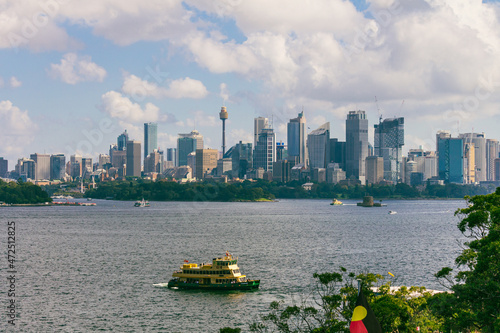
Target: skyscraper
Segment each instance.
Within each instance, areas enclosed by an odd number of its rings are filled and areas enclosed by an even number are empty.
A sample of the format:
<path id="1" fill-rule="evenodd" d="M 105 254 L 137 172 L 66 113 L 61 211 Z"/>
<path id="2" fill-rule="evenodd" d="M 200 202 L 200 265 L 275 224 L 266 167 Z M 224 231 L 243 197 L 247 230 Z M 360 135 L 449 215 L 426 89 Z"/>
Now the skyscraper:
<path id="1" fill-rule="evenodd" d="M 66 163 L 64 154 L 55 154 L 57 155 L 52 155 L 50 158 L 50 178 L 51 180 L 58 179 L 62 179 L 64 178 L 66 173 L 65 170 Z"/>
<path id="2" fill-rule="evenodd" d="M 475 168 L 475 182 L 487 181 L 487 172 L 486 149 L 486 140 L 483 133 L 462 133 L 464 134 L 459 134 L 459 138 L 463 139 L 464 145 L 471 142 L 474 146 Z"/>
<path id="3" fill-rule="evenodd" d="M 290 119 L 289 123 L 287 125 L 287 133 L 288 155 L 288 159 L 292 161 L 296 164 L 302 164 L 307 167 L 308 161 L 307 163 L 308 157 L 306 142 L 307 131 L 306 130 L 306 120 L 303 111 L 299 113 L 297 118 Z"/>
<path id="4" fill-rule="evenodd" d="M 464 181 L 464 139 L 460 138 L 454 138 L 442 136 L 437 139 L 438 153 L 438 166 L 439 178 L 447 183 L 457 183 L 462 184 Z"/>
<path id="5" fill-rule="evenodd" d="M 253 156 L 252 143 L 244 143 L 241 141 L 235 145 L 232 155 L 232 169 L 233 177 L 237 177 L 243 179 L 247 173 L 247 171 L 253 167 Z"/>
<path id="6" fill-rule="evenodd" d="M 369 156 L 365 159 L 366 165 L 366 182 L 369 184 L 377 184 L 384 179 L 384 161 L 382 157 L 374 156 Z"/>
<path id="7" fill-rule="evenodd" d="M 495 161 L 499 156 L 500 150 L 499 141 L 497 140 L 491 139 L 487 139 L 486 146 L 486 151 L 487 157 L 486 155 L 487 163 L 487 180 L 490 181 L 494 181 L 495 179 Z"/>
<path id="8" fill-rule="evenodd" d="M 5 177 L 8 171 L 8 160 L 7 160 L 2 157 L 0 157 L 0 177 Z"/>
<path id="9" fill-rule="evenodd" d="M 307 149 L 309 156 L 309 165 L 311 170 L 318 168 L 326 168 L 330 160 L 330 124 L 331 123 L 327 122 L 315 130 L 310 133 L 307 138 Z"/>
<path id="10" fill-rule="evenodd" d="M 203 179 L 207 173 L 211 172 L 215 168 L 217 167 L 217 163 L 218 151 L 215 149 L 196 149 L 195 175 L 196 179 Z"/>
<path id="11" fill-rule="evenodd" d="M 146 159 L 149 155 L 151 153 L 156 149 L 158 149 L 157 136 L 157 123 L 154 123 L 150 122 L 148 123 L 144 123 L 144 159 Z"/>
<path id="12" fill-rule="evenodd" d="M 173 167 L 178 166 L 177 159 L 177 152 L 176 154 L 177 149 L 175 148 L 167 148 L 166 151 L 166 158 L 165 160 L 170 163 L 168 163 L 169 167 Z"/>
<path id="13" fill-rule="evenodd" d="M 82 176 L 82 156 L 76 154 L 70 156 L 70 176 L 74 179 Z"/>
<path id="14" fill-rule="evenodd" d="M 259 117 L 254 119 L 254 147 L 256 147 L 258 141 L 259 135 L 262 129 L 267 128 L 269 127 L 268 118 L 263 117 Z"/>
<path id="15" fill-rule="evenodd" d="M 346 177 L 348 178 L 353 177 L 360 180 L 363 185 L 365 181 L 365 160 L 368 155 L 368 121 L 366 117 L 365 111 L 360 110 L 356 111 L 349 111 L 346 121 Z"/>
<path id="16" fill-rule="evenodd" d="M 126 150 L 127 143 L 129 139 L 128 138 L 128 134 L 126 129 L 123 133 L 118 136 L 117 141 L 117 149 L 120 151 Z"/>
<path id="17" fill-rule="evenodd" d="M 374 125 L 375 130 L 374 143 L 374 155 L 384 158 L 384 179 L 395 183 L 399 182 L 403 176 L 401 173 L 402 153 L 402 148 L 404 144 L 404 117 L 387 119 L 377 124 Z"/>
<path id="18" fill-rule="evenodd" d="M 36 163 L 35 170 L 35 179 L 38 180 L 49 180 L 50 178 L 50 155 L 48 154 L 40 154 L 36 153 L 30 155 L 30 159 L 31 159 Z"/>
<path id="19" fill-rule="evenodd" d="M 141 176 L 141 144 L 139 141 L 131 140 L 127 142 L 126 149 L 126 176 L 139 177 Z"/>
<path id="20" fill-rule="evenodd" d="M 198 149 L 203 149 L 204 145 L 203 144 L 203 137 L 198 131 L 194 130 L 190 133 L 186 134 L 179 134 L 179 137 L 177 141 L 177 156 L 178 166 L 183 166 L 188 165 L 187 161 L 187 157 L 191 152 L 195 152 Z"/>
<path id="21" fill-rule="evenodd" d="M 276 135 L 272 128 L 263 128 L 260 133 L 258 141 L 254 151 L 254 161 L 253 165 L 254 169 L 262 168 L 266 171 L 272 172 L 273 168 L 273 164 L 276 160 Z"/>
<path id="22" fill-rule="evenodd" d="M 221 107 L 221 110 L 219 114 L 220 118 L 222 121 L 222 155 L 224 155 L 226 146 L 225 145 L 225 120 L 228 119 L 228 114 L 225 106 Z"/>

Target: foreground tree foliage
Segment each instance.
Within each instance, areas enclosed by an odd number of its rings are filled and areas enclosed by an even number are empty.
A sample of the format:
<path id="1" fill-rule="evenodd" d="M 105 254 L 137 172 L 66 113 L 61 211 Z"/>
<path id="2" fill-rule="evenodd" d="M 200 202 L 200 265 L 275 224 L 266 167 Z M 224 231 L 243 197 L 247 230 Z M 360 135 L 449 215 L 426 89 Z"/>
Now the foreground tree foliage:
<path id="1" fill-rule="evenodd" d="M 28 182 L 19 181 L 17 182 L 5 182 L 0 179 L 0 201 L 9 204 L 32 204 L 50 202 L 52 201 L 47 192 L 43 191 L 41 187 Z"/>
<path id="2" fill-rule="evenodd" d="M 446 319 L 446 327 L 453 330 L 477 329 L 483 332 L 500 332 L 500 187 L 493 194 L 467 197 L 467 208 L 458 209 L 455 214 L 461 218 L 457 228 L 469 239 L 463 245 L 463 252 L 456 258 L 455 263 L 460 271 L 453 275 L 453 268 L 446 267 L 435 275 L 442 280 L 444 284 L 450 287 L 454 294 L 445 296 L 433 305 Z"/>

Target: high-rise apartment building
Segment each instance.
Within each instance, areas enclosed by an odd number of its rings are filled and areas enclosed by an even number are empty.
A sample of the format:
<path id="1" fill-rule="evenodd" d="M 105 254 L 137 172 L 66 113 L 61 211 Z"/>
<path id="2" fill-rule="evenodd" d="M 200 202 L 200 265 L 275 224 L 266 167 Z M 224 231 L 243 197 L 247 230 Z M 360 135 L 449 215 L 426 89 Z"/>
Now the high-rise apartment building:
<path id="1" fill-rule="evenodd" d="M 330 156 L 330 124 L 331 123 L 327 122 L 315 130 L 310 133 L 307 138 L 307 149 L 309 157 L 309 166 L 311 170 L 318 168 L 326 168 L 331 161 Z"/>
<path id="2" fill-rule="evenodd" d="M 133 140 L 127 141 L 126 150 L 126 176 L 137 177 L 141 177 L 141 142 Z"/>
<path id="3" fill-rule="evenodd" d="M 144 159 L 146 159 L 149 155 L 151 153 L 156 149 L 158 148 L 157 137 L 157 123 L 154 123 L 150 122 L 148 123 L 144 123 Z"/>
<path id="4" fill-rule="evenodd" d="M 368 155 L 368 121 L 366 117 L 365 111 L 360 110 L 356 111 L 349 111 L 346 121 L 346 177 L 349 178 L 353 177 L 360 180 L 363 185 L 365 181 L 365 160 Z"/>
<path id="5" fill-rule="evenodd" d="M 463 139 L 464 149 L 466 144 L 474 144 L 474 153 L 475 175 L 475 182 L 487 181 L 487 175 L 486 144 L 486 140 L 483 133 L 462 133 L 457 137 Z"/>
<path id="6" fill-rule="evenodd" d="M 454 138 L 443 136 L 445 137 L 438 137 L 437 143 L 438 149 L 438 166 L 439 178 L 446 183 L 458 183 L 460 184 L 464 182 L 464 139 L 460 138 Z"/>
<path id="7" fill-rule="evenodd" d="M 0 177 L 5 177 L 8 171 L 8 160 L 7 160 L 2 157 L 0 157 Z"/>
<path id="8" fill-rule="evenodd" d="M 36 153 L 30 155 L 30 159 L 34 161 L 36 163 L 35 170 L 35 179 L 38 180 L 49 180 L 50 178 L 50 155 L 48 154 L 40 154 Z"/>
<path id="9" fill-rule="evenodd" d="M 374 142 L 374 155 L 384 158 L 384 179 L 395 183 L 399 182 L 403 176 L 401 173 L 402 153 L 402 148 L 404 145 L 404 118 L 402 117 L 396 118 L 386 119 L 378 124 L 373 125 L 375 129 Z"/>
<path id="10" fill-rule="evenodd" d="M 205 175 L 211 172 L 215 168 L 217 167 L 218 153 L 217 149 L 197 149 L 196 152 L 195 176 L 197 179 L 201 179 L 205 178 Z"/>
<path id="11" fill-rule="evenodd" d="M 60 179 L 64 179 L 64 178 L 66 174 L 66 164 L 65 155 L 63 154 L 55 154 L 50 157 L 50 178 L 51 180 Z"/>
<path id="12" fill-rule="evenodd" d="M 254 142 L 253 146 L 255 147 L 256 146 L 258 141 L 259 135 L 262 129 L 267 128 L 269 128 L 269 123 L 268 118 L 263 117 L 259 117 L 254 119 Z"/>
<path id="13" fill-rule="evenodd" d="M 308 163 L 307 141 L 306 143 L 307 133 L 306 120 L 303 111 L 299 113 L 297 118 L 290 119 L 289 123 L 287 125 L 287 134 L 288 156 L 289 160 L 296 164 L 302 164 L 307 167 Z"/>
<path id="14" fill-rule="evenodd" d="M 177 156 L 178 166 L 183 166 L 188 165 L 187 161 L 187 157 L 190 153 L 194 152 L 198 149 L 203 149 L 204 145 L 203 144 L 203 137 L 198 131 L 194 130 L 190 133 L 186 134 L 179 134 L 179 137 L 177 141 Z"/>
<path id="15" fill-rule="evenodd" d="M 490 181 L 494 181 L 495 179 L 495 159 L 499 158 L 500 149 L 499 142 L 498 140 L 491 139 L 487 139 L 486 144 L 486 149 L 487 171 L 487 180 Z"/>
<path id="16" fill-rule="evenodd" d="M 123 133 L 118 136 L 117 141 L 117 149 L 121 151 L 126 150 L 127 142 L 129 141 L 129 137 L 126 129 Z"/>
<path id="17" fill-rule="evenodd" d="M 254 150 L 254 158 L 253 165 L 254 169 L 262 168 L 264 171 L 272 173 L 273 168 L 273 164 L 276 160 L 276 135 L 272 128 L 266 128 L 261 130 L 257 144 Z"/>

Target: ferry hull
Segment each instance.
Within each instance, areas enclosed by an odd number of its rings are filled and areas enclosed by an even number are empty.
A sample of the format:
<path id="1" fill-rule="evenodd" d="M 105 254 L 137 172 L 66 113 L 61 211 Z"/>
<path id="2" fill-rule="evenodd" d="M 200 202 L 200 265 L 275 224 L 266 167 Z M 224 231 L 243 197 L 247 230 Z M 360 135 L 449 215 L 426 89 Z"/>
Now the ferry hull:
<path id="1" fill-rule="evenodd" d="M 249 290 L 258 289 L 260 284 L 260 280 L 252 280 L 245 282 L 240 282 L 224 284 L 207 284 L 189 283 L 185 283 L 181 281 L 172 280 L 168 282 L 168 288 L 189 289 L 214 290 Z"/>

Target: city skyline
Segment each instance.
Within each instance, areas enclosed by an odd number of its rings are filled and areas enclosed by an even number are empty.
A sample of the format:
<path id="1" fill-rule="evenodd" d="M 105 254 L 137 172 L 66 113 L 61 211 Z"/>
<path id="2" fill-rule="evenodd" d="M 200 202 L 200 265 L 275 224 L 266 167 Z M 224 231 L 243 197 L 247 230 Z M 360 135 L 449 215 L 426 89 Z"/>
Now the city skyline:
<path id="1" fill-rule="evenodd" d="M 143 123 L 158 122 L 158 146 L 163 149 L 176 146 L 177 134 L 197 130 L 204 135 L 207 147 L 219 149 L 222 145 L 220 123 L 217 114 L 223 105 L 231 116 L 226 122 L 226 147 L 231 147 L 240 141 L 253 142 L 252 120 L 259 116 L 268 118 L 277 136 L 276 141 L 286 141 L 286 125 L 303 109 L 306 115 L 308 127 L 316 128 L 330 121 L 332 136 L 343 140 L 345 114 L 351 110 L 365 110 L 369 125 L 369 141 L 373 142 L 373 126 L 381 114 L 384 118 L 405 117 L 406 147 L 434 148 L 437 130 L 450 130 L 453 134 L 483 131 L 487 138 L 499 139 L 496 124 L 500 123 L 500 5 L 494 1 L 467 1 L 459 4 L 452 1 L 429 2 L 421 0 L 406 3 L 395 1 L 327 1 L 319 0 L 314 7 L 297 0 L 285 4 L 228 0 L 205 3 L 194 0 L 147 4 L 133 0 L 118 3 L 103 1 L 69 6 L 67 1 L 57 0 L 36 4 L 23 0 L 7 4 L 3 12 L 11 19 L 0 30 L 0 57 L 6 65 L 0 72 L 0 155 L 10 161 L 37 152 L 89 155 L 96 159 L 125 128 L 132 138 L 142 141 Z"/>

